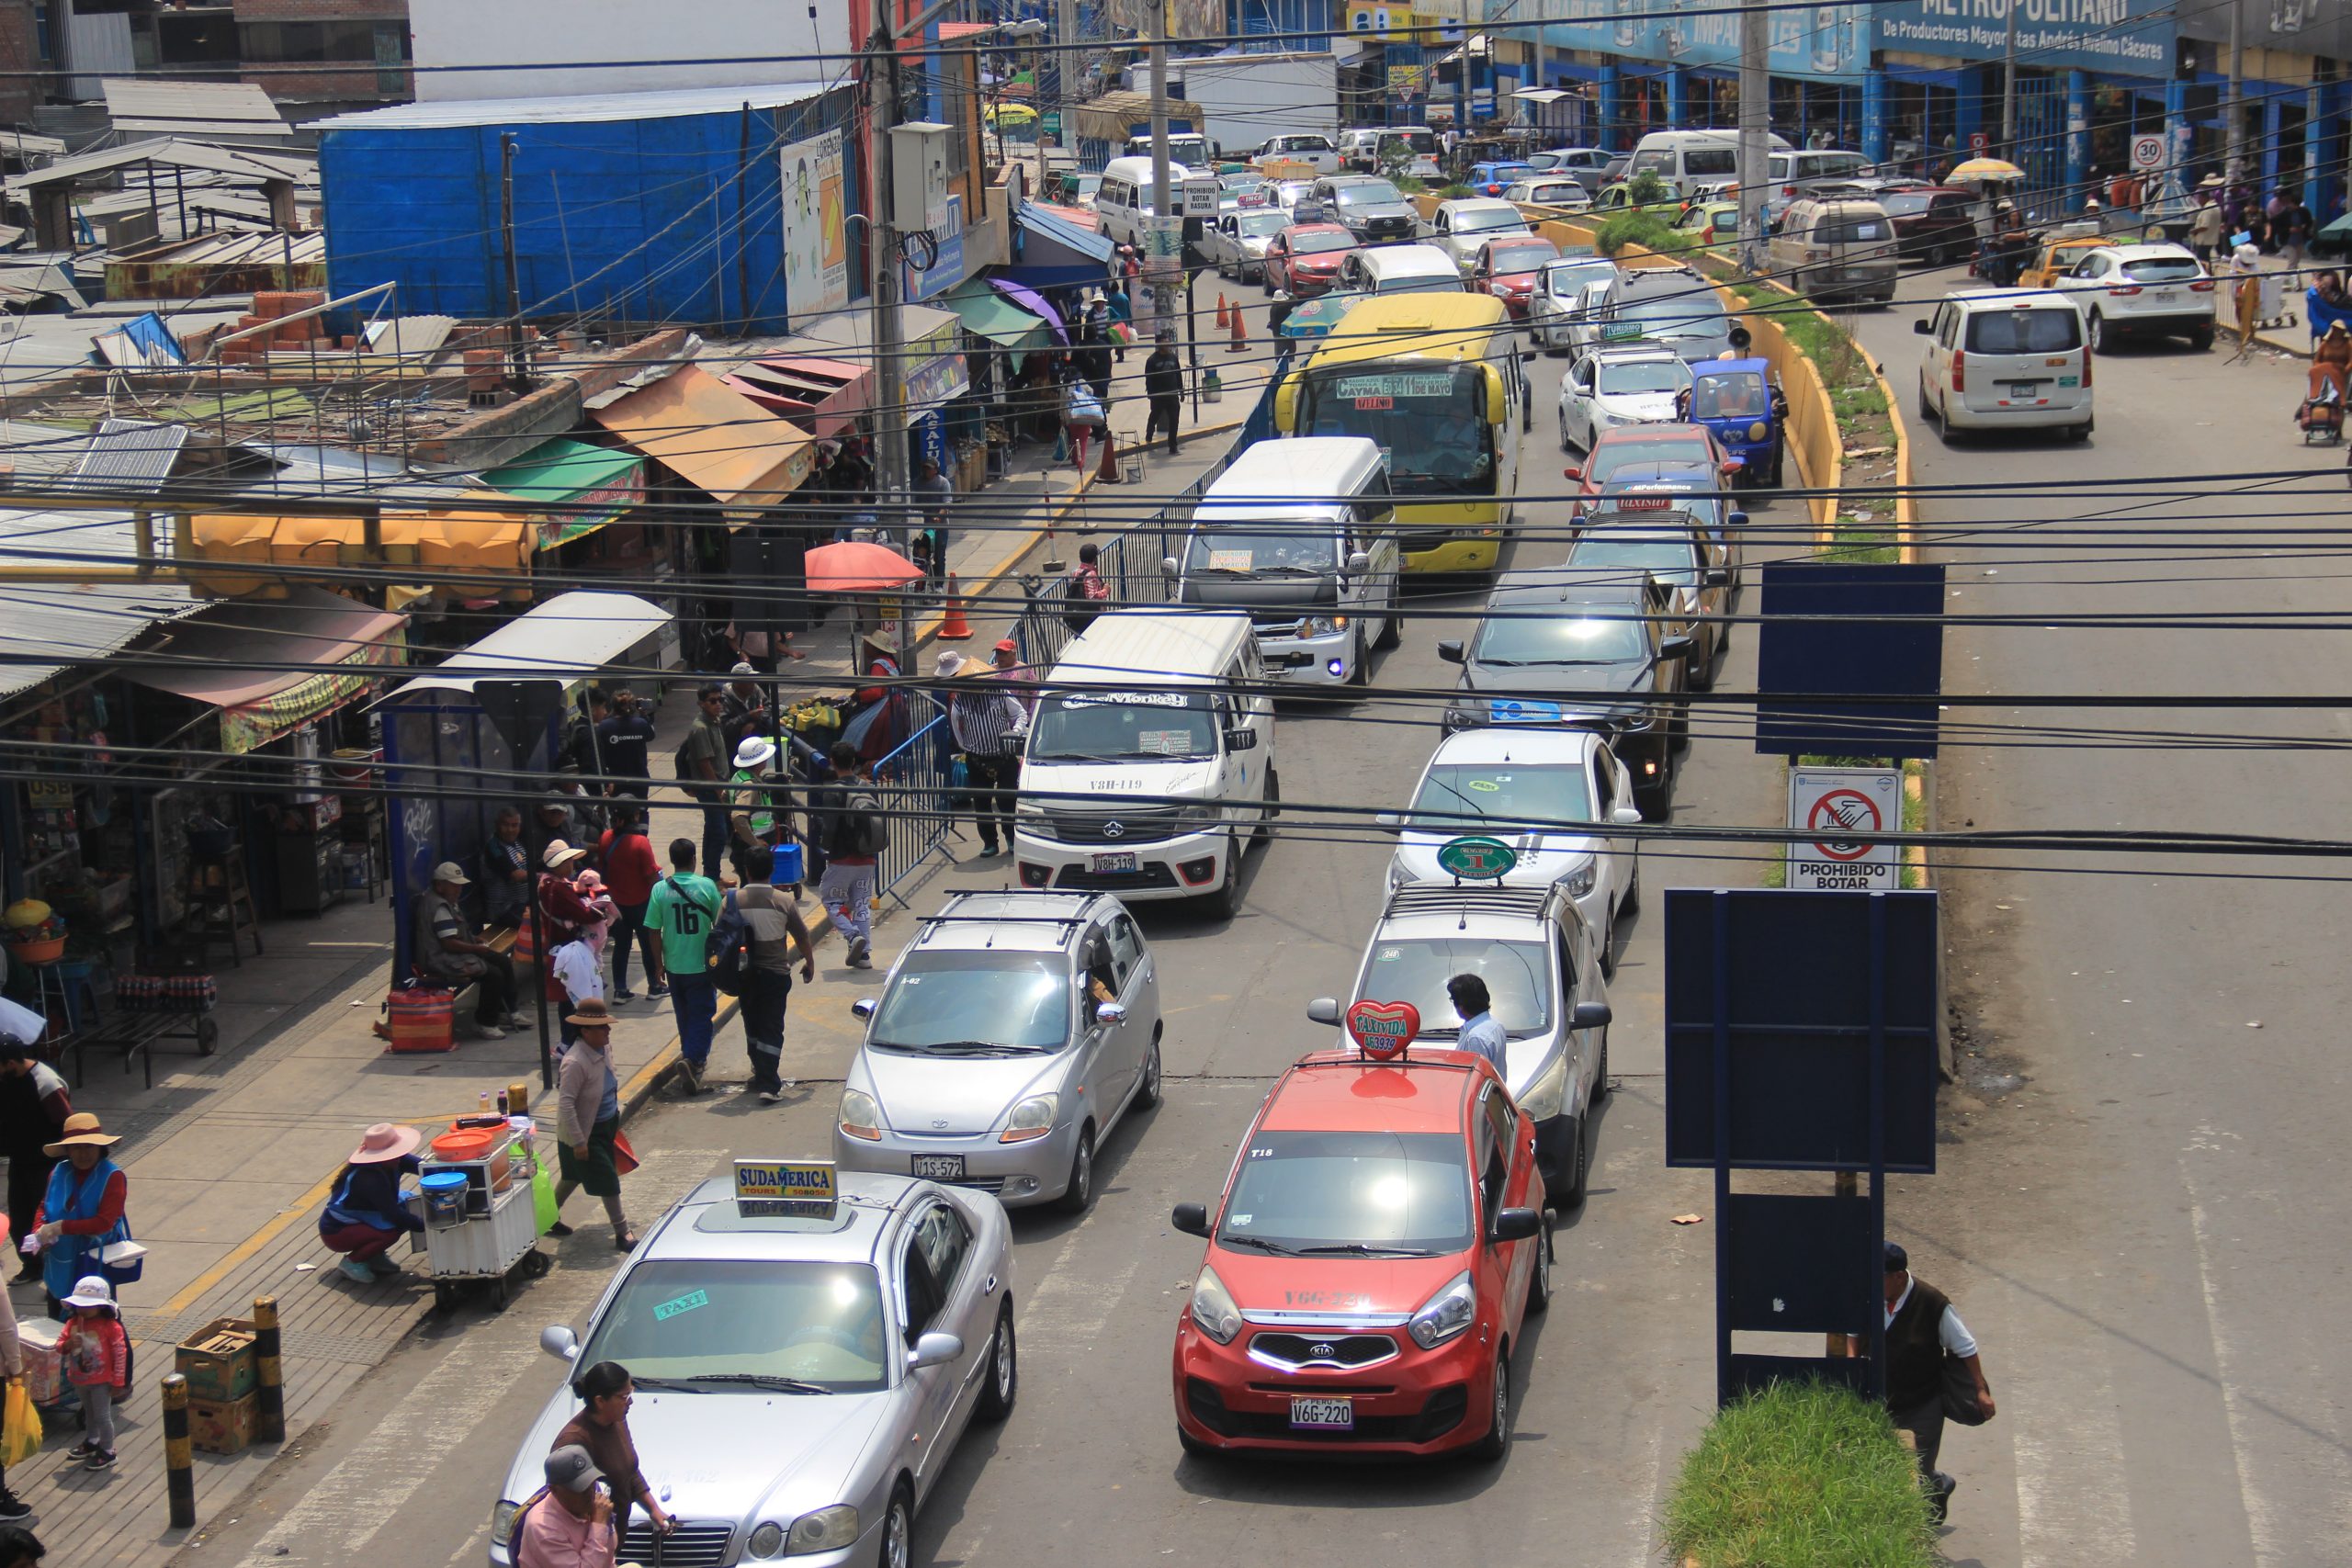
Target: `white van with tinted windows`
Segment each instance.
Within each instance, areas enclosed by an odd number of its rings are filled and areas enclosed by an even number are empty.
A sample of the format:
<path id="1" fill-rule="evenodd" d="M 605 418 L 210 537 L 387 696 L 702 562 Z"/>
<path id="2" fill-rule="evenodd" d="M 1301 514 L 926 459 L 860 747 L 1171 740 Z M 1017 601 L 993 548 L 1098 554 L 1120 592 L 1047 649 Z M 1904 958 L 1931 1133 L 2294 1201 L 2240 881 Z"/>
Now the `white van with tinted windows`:
<path id="1" fill-rule="evenodd" d="M 1025 740 L 1014 829 L 1014 853 L 1022 887 L 1111 892 L 1128 901 L 1205 897 L 1227 916 L 1240 907 L 1240 861 L 1252 839 L 1267 837 L 1280 795 L 1274 759 L 1274 713 L 1250 616 L 1244 612 L 1204 609 L 1134 609 L 1102 614 L 1068 645 L 1042 682 Z"/>
<path id="2" fill-rule="evenodd" d="M 1124 157 L 1109 161 L 1095 196 L 1095 209 L 1102 232 L 1114 243 L 1134 245 L 1140 255 L 1147 251 L 1153 188 L 1152 159 L 1146 157 Z M 1213 173 L 1194 172 L 1183 164 L 1171 163 L 1169 167 L 1171 195 L 1184 219 L 1183 239 L 1198 244 L 1204 223 L 1213 222 L 1220 211 L 1222 188 Z"/>
<path id="3" fill-rule="evenodd" d="M 1701 187 L 1738 179 L 1738 133 L 1736 130 L 1708 129 L 1651 132 L 1639 139 L 1623 176 L 1628 182 L 1644 173 L 1656 174 L 1679 196 L 1690 197 Z M 1768 134 L 1768 150 L 1786 152 L 1792 144 L 1776 134 Z"/>
<path id="4" fill-rule="evenodd" d="M 2061 427 L 2072 440 L 2087 439 L 2093 428 L 2093 362 L 2082 313 L 2068 295 L 2052 290 L 2018 289 L 1947 295 L 1929 318 L 1915 321 L 1915 331 L 1929 339 L 1919 373 L 1918 405 L 1923 419 L 1942 423 L 1947 442 L 1957 430 Z"/>
<path id="5" fill-rule="evenodd" d="M 1416 243 L 1359 249 L 1349 254 L 1342 262 L 1336 288 L 1340 292 L 1385 293 L 1419 292 L 1466 292 L 1463 276 L 1452 255 L 1431 244 Z"/>

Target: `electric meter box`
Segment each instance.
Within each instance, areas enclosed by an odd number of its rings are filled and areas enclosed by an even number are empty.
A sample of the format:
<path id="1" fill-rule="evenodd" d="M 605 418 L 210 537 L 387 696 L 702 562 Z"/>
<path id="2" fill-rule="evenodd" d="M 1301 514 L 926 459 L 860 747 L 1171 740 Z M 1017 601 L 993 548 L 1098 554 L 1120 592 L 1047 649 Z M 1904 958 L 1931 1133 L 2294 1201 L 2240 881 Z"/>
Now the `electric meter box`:
<path id="1" fill-rule="evenodd" d="M 890 128 L 894 195 L 892 223 L 902 233 L 918 230 L 941 234 L 947 223 L 948 163 L 954 127 L 935 122 L 910 122 Z"/>

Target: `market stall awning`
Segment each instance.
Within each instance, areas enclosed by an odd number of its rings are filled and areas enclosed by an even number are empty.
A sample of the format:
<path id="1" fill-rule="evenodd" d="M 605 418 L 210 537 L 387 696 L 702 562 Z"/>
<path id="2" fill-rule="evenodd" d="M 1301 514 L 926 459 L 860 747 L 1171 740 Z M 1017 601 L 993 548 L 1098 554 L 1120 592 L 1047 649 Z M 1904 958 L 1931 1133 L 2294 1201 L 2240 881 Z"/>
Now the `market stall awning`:
<path id="1" fill-rule="evenodd" d="M 670 612 L 638 595 L 597 591 L 573 591 L 548 600 L 387 694 L 387 704 L 414 697 L 428 702 L 470 695 L 478 680 L 489 678 L 558 678 L 571 685 L 594 677 L 640 643 L 661 632 L 673 620 Z"/>
<path id="2" fill-rule="evenodd" d="M 477 502 L 420 512 L 387 512 L 383 515 L 380 536 L 387 561 L 458 574 L 464 579 L 447 585 L 468 597 L 492 598 L 503 592 L 497 584 L 481 581 L 486 578 L 515 579 L 528 577 L 539 521 L 513 509 L 506 496 L 478 491 L 469 500 Z M 504 590 L 527 594 L 527 586 Z"/>
<path id="3" fill-rule="evenodd" d="M 1012 367 L 1018 371 L 1026 354 L 1050 346 L 1053 340 L 1051 331 L 1042 320 L 976 279 L 950 291 L 942 300 L 958 316 L 966 331 L 1011 352 Z"/>
<path id="4" fill-rule="evenodd" d="M 1115 253 L 1115 244 L 1104 235 L 1041 209 L 1035 203 L 1023 202 L 1014 212 L 1019 261 L 1003 271 L 1007 277 L 1035 288 L 1103 283 Z"/>
<path id="5" fill-rule="evenodd" d="M 190 518 L 189 552 L 203 562 L 278 568 L 262 574 L 191 574 L 205 591 L 229 597 L 264 592 L 277 597 L 288 592 L 290 573 L 303 568 L 331 575 L 343 567 L 365 564 L 367 557 L 367 522 L 359 517 L 293 516 L 261 513 L 198 513 Z"/>
<path id="6" fill-rule="evenodd" d="M 738 362 L 721 375 L 721 380 L 764 409 L 802 425 L 820 440 L 838 436 L 871 406 L 873 378 L 869 367 L 830 358 L 808 356 L 771 356 Z M 724 361 L 705 361 L 711 369 L 718 370 Z"/>
<path id="7" fill-rule="evenodd" d="M 560 436 L 542 444 L 516 460 L 482 475 L 484 491 L 526 503 L 534 529 L 536 548 L 543 550 L 591 535 L 619 517 L 644 497 L 644 461 L 640 457 Z"/>
<path id="8" fill-rule="evenodd" d="M 217 603 L 170 626 L 160 640 L 123 669 L 130 680 L 220 710 L 221 748 L 243 755 L 345 704 L 362 693 L 381 668 L 406 663 L 405 615 L 384 611 L 306 586 L 278 598 Z"/>
<path id="9" fill-rule="evenodd" d="M 1060 314 L 1035 291 L 1018 283 L 993 277 L 987 280 L 988 286 L 1047 323 L 1057 340 L 1066 344 L 1069 341 L 1067 327 Z"/>
<path id="10" fill-rule="evenodd" d="M 906 416 L 910 420 L 940 407 L 968 389 L 968 375 L 962 351 L 962 323 L 951 311 L 911 304 L 901 307 L 905 345 L 903 359 Z M 872 361 L 871 310 L 859 310 L 820 318 L 784 345 L 785 350 L 820 355 L 847 349 L 853 360 Z"/>
<path id="11" fill-rule="evenodd" d="M 814 441 L 802 428 L 775 416 L 698 367 L 688 364 L 664 378 L 636 389 L 589 414 L 600 426 L 728 506 L 763 510 L 783 501 L 808 477 Z"/>

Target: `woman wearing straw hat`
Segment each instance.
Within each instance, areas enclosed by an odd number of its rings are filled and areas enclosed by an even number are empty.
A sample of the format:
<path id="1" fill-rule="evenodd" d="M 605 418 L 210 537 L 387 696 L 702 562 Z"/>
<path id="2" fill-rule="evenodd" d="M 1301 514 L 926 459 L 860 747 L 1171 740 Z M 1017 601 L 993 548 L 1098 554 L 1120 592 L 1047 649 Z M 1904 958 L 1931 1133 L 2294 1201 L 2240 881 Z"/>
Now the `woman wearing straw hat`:
<path id="1" fill-rule="evenodd" d="M 120 1139 L 105 1133 L 97 1115 L 79 1111 L 67 1119 L 61 1139 L 44 1147 L 44 1153 L 62 1161 L 51 1172 L 49 1187 L 25 1246 L 42 1254 L 42 1280 L 49 1316 L 63 1321 L 62 1303 L 86 1274 L 112 1274 L 101 1263 L 99 1253 L 105 1246 L 130 1237 L 127 1217 L 127 1176 L 107 1155 Z"/>
<path id="2" fill-rule="evenodd" d="M 401 1201 L 400 1177 L 421 1168 L 415 1154 L 423 1134 L 416 1129 L 381 1122 L 368 1128 L 337 1179 L 318 1223 L 322 1241 L 331 1251 L 345 1255 L 338 1269 L 358 1283 L 372 1283 L 378 1274 L 399 1274 L 400 1267 L 386 1253 L 404 1232 L 422 1231 L 424 1222 Z"/>
<path id="3" fill-rule="evenodd" d="M 563 1055 L 558 1084 L 560 1180 L 555 1192 L 558 1206 L 580 1188 L 601 1199 L 613 1226 L 616 1249 L 628 1252 L 636 1245 L 622 1207 L 616 1146 L 619 1129 L 618 1085 L 609 1052 L 613 1017 L 603 999 L 591 998 L 564 1020 L 578 1031 L 578 1037 Z M 559 1219 L 547 1234 L 563 1237 L 572 1231 Z"/>

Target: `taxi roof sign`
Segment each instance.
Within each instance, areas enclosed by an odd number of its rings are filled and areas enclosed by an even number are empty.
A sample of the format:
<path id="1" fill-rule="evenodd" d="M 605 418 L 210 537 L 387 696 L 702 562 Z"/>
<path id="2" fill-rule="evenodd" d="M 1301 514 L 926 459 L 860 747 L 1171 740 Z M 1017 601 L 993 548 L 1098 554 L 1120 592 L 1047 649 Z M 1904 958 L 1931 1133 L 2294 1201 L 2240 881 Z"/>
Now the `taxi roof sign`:
<path id="1" fill-rule="evenodd" d="M 1517 866 L 1517 854 L 1505 841 L 1489 836 L 1476 835 L 1453 839 L 1439 847 L 1435 855 L 1440 867 L 1457 878 L 1467 880 L 1500 880 Z"/>
<path id="2" fill-rule="evenodd" d="M 738 1159 L 733 1162 L 735 1192 L 739 1207 L 749 1215 L 825 1217 L 831 1213 L 837 1201 L 836 1166 L 831 1160 Z"/>

